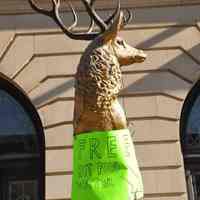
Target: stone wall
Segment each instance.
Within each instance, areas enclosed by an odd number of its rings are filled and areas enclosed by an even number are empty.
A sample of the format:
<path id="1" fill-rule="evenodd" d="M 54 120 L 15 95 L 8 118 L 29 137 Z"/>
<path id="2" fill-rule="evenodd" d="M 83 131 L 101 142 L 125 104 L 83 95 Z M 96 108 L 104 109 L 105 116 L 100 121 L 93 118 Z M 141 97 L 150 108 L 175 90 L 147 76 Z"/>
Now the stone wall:
<path id="1" fill-rule="evenodd" d="M 183 101 L 194 83 L 198 80 L 200 73 L 200 31 L 198 22 L 200 6 L 189 6 L 159 7 L 155 6 L 135 9 L 136 17 L 135 21 L 131 24 L 120 34 L 132 45 L 145 50 L 149 57 L 143 64 L 137 64 L 123 68 L 123 78 L 124 88 L 120 96 L 120 101 L 125 109 L 129 121 L 134 121 L 136 132 L 134 139 L 137 155 L 144 180 L 145 192 L 145 200 L 187 200 L 183 160 L 180 144 L 179 122 Z M 0 71 L 22 87 L 35 105 L 42 119 L 46 138 L 46 200 L 65 200 L 70 199 L 72 164 L 72 122 L 73 118 L 74 76 L 79 59 L 88 43 L 83 41 L 74 41 L 66 37 L 49 18 L 36 14 L 23 14 L 9 15 L 0 15 Z M 143 1 L 144 5 L 161 2 L 167 4 L 189 2 L 176 0 L 166 1 Z"/>

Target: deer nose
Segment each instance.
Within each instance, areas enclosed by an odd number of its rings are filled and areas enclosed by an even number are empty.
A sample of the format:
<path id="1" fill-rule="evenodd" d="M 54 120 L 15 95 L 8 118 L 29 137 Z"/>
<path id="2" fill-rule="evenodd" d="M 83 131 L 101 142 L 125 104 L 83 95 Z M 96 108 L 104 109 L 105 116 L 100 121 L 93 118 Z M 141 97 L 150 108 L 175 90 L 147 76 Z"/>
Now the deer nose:
<path id="1" fill-rule="evenodd" d="M 138 52 L 135 57 L 136 62 L 142 62 L 146 59 L 147 55 L 145 54 L 143 50 L 138 50 Z"/>
<path id="2" fill-rule="evenodd" d="M 147 56 L 144 52 L 143 50 L 139 50 L 138 54 L 139 54 L 140 57 L 142 57 L 146 58 Z"/>

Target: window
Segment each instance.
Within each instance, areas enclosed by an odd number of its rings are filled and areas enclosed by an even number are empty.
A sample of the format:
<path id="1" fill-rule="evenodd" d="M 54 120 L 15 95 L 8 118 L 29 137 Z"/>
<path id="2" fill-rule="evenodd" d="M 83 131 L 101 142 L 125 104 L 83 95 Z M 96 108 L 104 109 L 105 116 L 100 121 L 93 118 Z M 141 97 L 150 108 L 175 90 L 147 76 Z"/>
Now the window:
<path id="1" fill-rule="evenodd" d="M 186 177 L 188 192 L 189 200 L 199 200 L 200 198 L 200 82 L 198 82 L 192 89 L 187 97 L 183 107 L 181 118 L 181 126 L 180 124 L 181 132 L 182 148 L 184 159 L 185 165 Z"/>
<path id="2" fill-rule="evenodd" d="M 44 136 L 41 122 L 37 113 L 30 101 L 21 90 L 21 89 L 11 83 L 8 79 L 0 78 L 0 200 L 44 200 L 44 180 L 45 176 L 44 158 Z"/>

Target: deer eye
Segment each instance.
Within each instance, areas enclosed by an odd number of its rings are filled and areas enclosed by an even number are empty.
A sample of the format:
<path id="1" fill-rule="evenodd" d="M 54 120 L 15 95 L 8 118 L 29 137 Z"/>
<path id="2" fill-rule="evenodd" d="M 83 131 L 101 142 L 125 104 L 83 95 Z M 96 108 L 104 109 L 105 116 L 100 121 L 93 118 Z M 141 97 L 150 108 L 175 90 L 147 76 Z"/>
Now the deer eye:
<path id="1" fill-rule="evenodd" d="M 117 40 L 117 44 L 122 45 L 123 45 L 123 40 Z"/>
<path id="2" fill-rule="evenodd" d="M 123 40 L 117 40 L 117 44 L 121 46 L 125 47 L 125 44 Z"/>

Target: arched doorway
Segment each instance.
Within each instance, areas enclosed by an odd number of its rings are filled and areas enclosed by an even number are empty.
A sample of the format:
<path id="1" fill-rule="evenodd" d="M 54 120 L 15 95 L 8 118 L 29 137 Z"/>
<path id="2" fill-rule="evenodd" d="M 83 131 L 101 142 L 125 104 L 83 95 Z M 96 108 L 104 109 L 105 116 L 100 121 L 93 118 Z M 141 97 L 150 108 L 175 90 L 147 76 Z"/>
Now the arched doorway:
<path id="1" fill-rule="evenodd" d="M 0 199 L 5 200 L 44 200 L 45 170 L 45 141 L 41 122 L 36 110 L 29 99 L 18 86 L 13 84 L 10 80 L 4 77 L 0 77 Z"/>
<path id="2" fill-rule="evenodd" d="M 189 200 L 199 200 L 200 198 L 200 81 L 195 84 L 195 85 L 190 92 L 185 100 L 181 116 L 180 130 L 181 136 L 182 150 L 184 158 L 186 177 L 188 192 L 188 196 Z"/>

